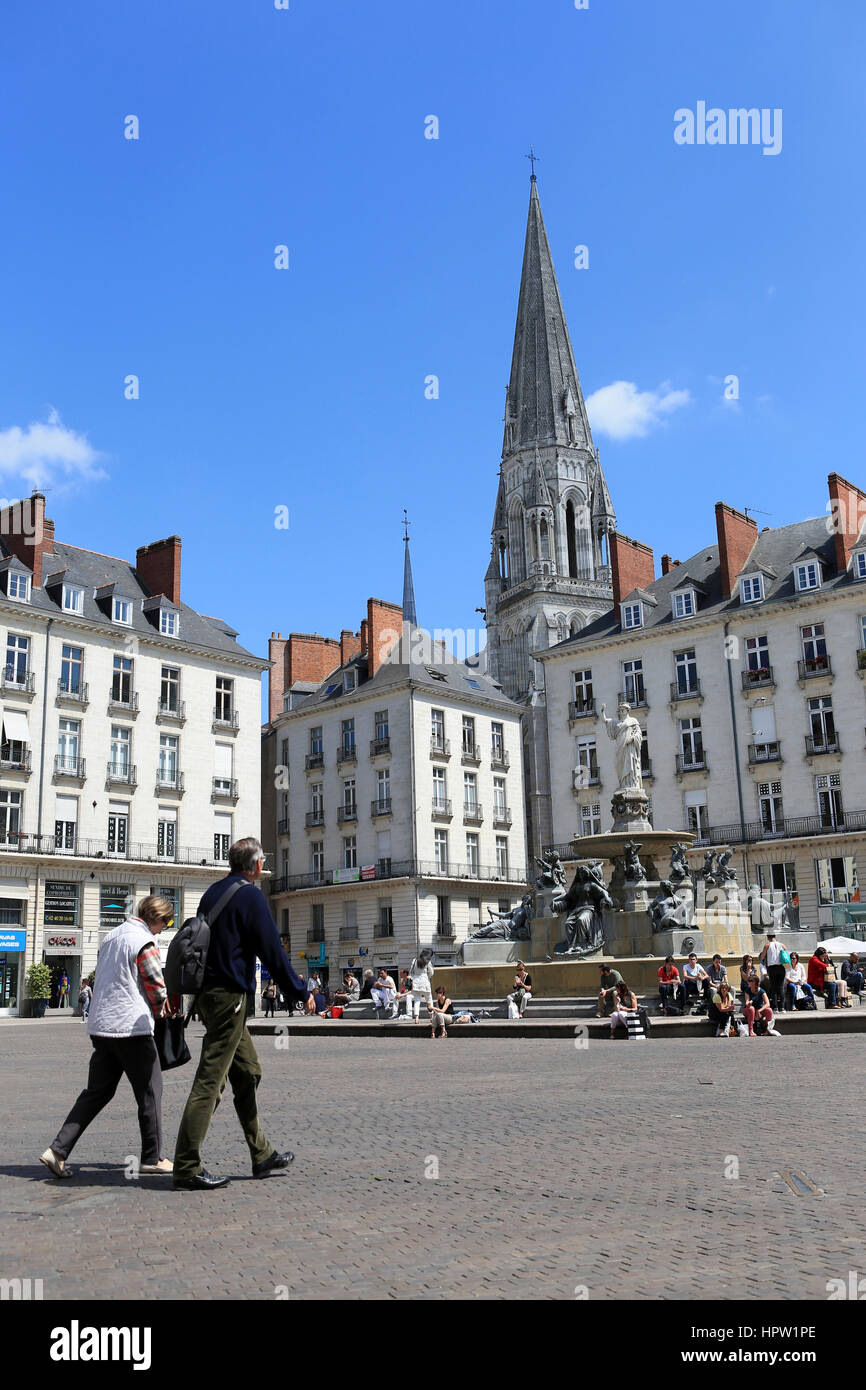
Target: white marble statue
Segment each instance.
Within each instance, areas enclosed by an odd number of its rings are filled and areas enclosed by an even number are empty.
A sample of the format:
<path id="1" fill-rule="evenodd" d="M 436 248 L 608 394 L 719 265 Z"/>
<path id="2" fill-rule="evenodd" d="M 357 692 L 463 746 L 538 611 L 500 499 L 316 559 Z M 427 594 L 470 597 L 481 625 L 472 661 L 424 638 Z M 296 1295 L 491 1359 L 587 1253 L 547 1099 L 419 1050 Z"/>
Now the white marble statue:
<path id="1" fill-rule="evenodd" d="M 608 719 L 605 714 L 606 705 L 602 704 L 600 713 L 608 737 L 616 743 L 616 768 L 618 780 L 617 792 L 642 792 L 641 761 L 642 729 L 638 721 L 631 713 L 629 705 L 622 700 L 618 706 L 618 719 Z"/>

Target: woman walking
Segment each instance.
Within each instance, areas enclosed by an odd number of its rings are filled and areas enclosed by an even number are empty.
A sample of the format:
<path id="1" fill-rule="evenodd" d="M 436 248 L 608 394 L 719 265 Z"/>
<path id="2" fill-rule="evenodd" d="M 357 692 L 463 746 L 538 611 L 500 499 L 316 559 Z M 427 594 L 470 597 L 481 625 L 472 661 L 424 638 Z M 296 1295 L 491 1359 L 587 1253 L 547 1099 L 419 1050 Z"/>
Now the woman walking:
<path id="1" fill-rule="evenodd" d="M 419 1019 L 422 1002 L 429 1010 L 432 1004 L 432 990 L 431 983 L 433 975 L 432 957 L 433 951 L 425 947 L 412 962 L 409 968 L 410 997 L 407 1006 L 407 1018 L 411 1014 L 417 1026 Z"/>
<path id="2" fill-rule="evenodd" d="M 172 1162 L 162 1156 L 162 1076 L 154 1038 L 154 1020 L 170 1012 L 155 936 L 173 922 L 173 905 L 163 897 L 149 895 L 138 903 L 137 916 L 133 916 L 108 933 L 99 948 L 91 1005 L 87 1025 L 93 1047 L 87 1085 L 76 1101 L 59 1133 L 39 1159 L 58 1178 L 72 1177 L 66 1159 L 82 1133 L 113 1098 L 123 1073 L 129 1078 L 137 1103 L 142 1146 L 140 1174 L 172 1174 Z"/>

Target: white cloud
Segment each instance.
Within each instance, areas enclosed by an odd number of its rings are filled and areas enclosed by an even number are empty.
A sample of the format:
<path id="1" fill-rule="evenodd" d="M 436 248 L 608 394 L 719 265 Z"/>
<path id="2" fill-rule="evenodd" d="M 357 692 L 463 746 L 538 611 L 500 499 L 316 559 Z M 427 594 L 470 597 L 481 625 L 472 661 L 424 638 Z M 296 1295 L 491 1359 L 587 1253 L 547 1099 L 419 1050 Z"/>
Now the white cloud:
<path id="1" fill-rule="evenodd" d="M 50 487 L 55 491 L 66 491 L 77 483 L 100 481 L 108 476 L 101 464 L 102 456 L 91 445 L 85 436 L 64 426 L 57 411 L 50 406 L 47 422 L 33 422 L 23 428 L 15 426 L 0 431 L 0 475 L 7 490 L 17 483 L 28 485 L 29 489 L 36 487 Z"/>
<path id="2" fill-rule="evenodd" d="M 592 429 L 617 441 L 645 436 L 653 429 L 665 423 L 665 418 L 674 411 L 690 403 L 692 398 L 688 390 L 672 390 L 669 383 L 662 383 L 657 391 L 639 391 L 634 382 L 617 381 L 592 393 L 585 401 Z"/>

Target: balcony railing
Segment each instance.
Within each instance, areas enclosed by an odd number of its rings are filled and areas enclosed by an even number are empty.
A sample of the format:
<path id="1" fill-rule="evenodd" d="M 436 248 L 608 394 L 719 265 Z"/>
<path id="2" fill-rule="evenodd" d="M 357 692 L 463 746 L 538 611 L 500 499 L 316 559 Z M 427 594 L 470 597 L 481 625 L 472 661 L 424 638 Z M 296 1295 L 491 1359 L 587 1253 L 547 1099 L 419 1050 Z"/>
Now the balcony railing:
<path id="1" fill-rule="evenodd" d="M 625 690 L 620 691 L 618 697 L 618 703 L 626 703 L 632 708 L 649 708 L 647 696 L 645 688 L 641 687 L 638 691 L 629 692 Z"/>
<path id="2" fill-rule="evenodd" d="M 370 741 L 370 756 L 373 757 L 391 752 L 391 741 L 389 735 L 381 738 L 375 738 Z"/>
<path id="3" fill-rule="evenodd" d="M 378 920 L 374 926 L 374 939 L 391 938 L 394 936 L 394 932 L 393 921 Z"/>
<path id="4" fill-rule="evenodd" d="M 837 754 L 841 751 L 838 740 L 835 736 L 819 738 L 812 736 L 805 736 L 806 756 L 814 756 L 826 754 Z"/>
<path id="5" fill-rule="evenodd" d="M 4 694 L 17 695 L 31 698 L 35 693 L 35 675 L 33 671 L 17 672 L 16 668 L 8 666 L 2 670 L 0 677 L 0 688 Z"/>
<path id="6" fill-rule="evenodd" d="M 597 718 L 596 702 L 595 698 L 580 700 L 573 700 L 569 702 L 569 720 L 573 721 L 585 718 Z"/>
<path id="7" fill-rule="evenodd" d="M 701 839 L 701 843 L 730 844 L 748 843 L 837 834 L 849 834 L 854 831 L 866 830 L 866 811 L 844 812 L 840 810 L 836 815 L 821 815 L 802 817 L 780 817 L 771 825 L 765 825 L 761 822 L 751 822 L 709 827 Z"/>
<path id="8" fill-rule="evenodd" d="M 602 785 L 598 764 L 593 761 L 586 765 L 581 763 L 574 769 L 573 780 L 573 786 L 575 790 L 585 787 Z"/>
<path id="9" fill-rule="evenodd" d="M 856 650 L 856 654 L 857 672 L 862 673 L 866 668 L 866 648 Z"/>
<path id="10" fill-rule="evenodd" d="M 239 798 L 239 783 L 237 779 L 233 779 L 214 777 L 212 781 L 212 799 L 223 800 L 229 800 L 236 803 Z"/>
<path id="11" fill-rule="evenodd" d="M 445 818 L 449 819 L 453 816 L 451 799 L 434 797 L 432 801 L 431 815 L 435 818 Z"/>
<path id="12" fill-rule="evenodd" d="M 104 860 L 121 858 L 144 863 L 168 862 L 181 865 L 202 866 L 225 865 L 225 859 L 215 857 L 213 847 L 178 847 L 171 853 L 167 853 L 156 844 L 145 842 L 128 842 L 121 851 L 104 839 L 96 839 L 74 836 L 69 843 L 65 843 L 63 837 L 27 835 L 23 832 L 13 832 L 0 839 L 0 849 L 11 852 L 54 857 Z"/>
<path id="13" fill-rule="evenodd" d="M 508 771 L 510 767 L 510 756 L 509 752 L 503 749 L 498 750 L 494 747 L 491 756 L 491 767 L 496 770 Z"/>
<path id="14" fill-rule="evenodd" d="M 685 773 L 696 771 L 707 771 L 707 762 L 704 754 L 693 753 L 688 755 L 684 754 L 676 755 L 676 772 L 677 776 L 681 776 Z"/>
<path id="15" fill-rule="evenodd" d="M 748 760 L 750 765 L 771 762 L 782 762 L 780 744 L 776 742 L 757 744 L 752 743 L 748 745 Z"/>
<path id="16" fill-rule="evenodd" d="M 306 935 L 306 944 L 311 945 L 324 943 L 325 938 L 324 933 L 324 928 L 320 927 L 308 928 Z"/>
<path id="17" fill-rule="evenodd" d="M 477 765 L 481 763 L 481 752 L 480 747 L 477 743 L 470 741 L 464 741 L 461 747 L 461 763 Z"/>
<path id="18" fill-rule="evenodd" d="M 324 755 L 322 751 L 308 753 L 305 758 L 305 769 L 308 771 L 324 768 Z"/>
<path id="19" fill-rule="evenodd" d="M 648 759 L 641 764 L 641 777 L 643 781 L 654 780 L 654 774 L 652 768 L 652 761 Z"/>
<path id="20" fill-rule="evenodd" d="M 157 794 L 166 793 L 173 793 L 179 795 L 184 795 L 184 772 L 178 771 L 173 774 L 157 771 L 155 790 Z"/>
<path id="21" fill-rule="evenodd" d="M 680 686 L 678 682 L 672 682 L 670 686 L 670 698 L 671 702 L 683 701 L 695 699 L 702 700 L 701 683 L 699 679 L 695 679 L 688 687 L 684 688 Z"/>
<path id="22" fill-rule="evenodd" d="M 186 703 L 182 702 L 171 704 L 160 701 L 157 708 L 156 723 L 167 723 L 183 725 L 186 721 Z"/>
<path id="23" fill-rule="evenodd" d="M 290 823 L 288 818 L 283 818 L 278 821 L 277 826 L 277 831 L 278 835 L 287 836 L 290 834 Z"/>
<path id="24" fill-rule="evenodd" d="M 68 777 L 84 781 L 86 773 L 86 762 L 84 758 L 72 757 L 61 755 L 55 755 L 54 762 L 54 775 L 58 777 Z"/>
<path id="25" fill-rule="evenodd" d="M 239 730 L 239 716 L 237 712 L 227 711 L 218 707 L 214 707 L 213 715 L 212 728 L 213 732 L 220 732 L 224 733 L 228 732 L 235 733 Z"/>
<path id="26" fill-rule="evenodd" d="M 338 765 L 345 763 L 357 763 L 357 750 L 355 744 L 340 744 L 337 749 L 336 760 Z"/>
<path id="27" fill-rule="evenodd" d="M 305 814 L 305 824 L 306 828 L 319 827 L 324 825 L 324 809 L 319 809 L 310 811 Z"/>
<path id="28" fill-rule="evenodd" d="M 89 685 L 85 683 L 80 683 L 74 686 L 67 682 L 66 683 L 61 676 L 58 680 L 56 701 L 60 704 L 73 704 L 79 707 L 86 707 L 89 703 Z"/>
<path id="29" fill-rule="evenodd" d="M 481 804 L 476 802 L 464 802 L 463 811 L 463 818 L 465 823 L 476 824 L 480 824 L 483 820 L 483 809 Z"/>
<path id="30" fill-rule="evenodd" d="M 356 822 L 358 818 L 358 813 L 357 804 L 353 804 L 347 805 L 342 805 L 338 808 L 337 817 L 338 824 Z"/>
<path id="31" fill-rule="evenodd" d="M 132 787 L 137 786 L 137 770 L 135 765 L 112 762 L 107 763 L 107 782 L 112 785 L 124 785 Z"/>
<path id="32" fill-rule="evenodd" d="M 510 828 L 512 824 L 512 814 L 510 808 L 506 807 L 498 807 L 494 806 L 493 815 L 493 821 L 494 827 L 501 828 Z"/>
<path id="33" fill-rule="evenodd" d="M 435 932 L 436 936 L 443 939 L 454 939 L 455 935 L 455 930 L 452 922 L 437 922 Z"/>
<path id="34" fill-rule="evenodd" d="M 357 926 L 352 927 L 342 926 L 339 929 L 339 939 L 340 943 L 353 943 L 359 941 L 358 928 Z"/>
<path id="35" fill-rule="evenodd" d="M 820 655 L 815 657 L 798 660 L 798 679 L 802 681 L 811 678 L 832 675 L 832 667 L 829 655 Z"/>
<path id="36" fill-rule="evenodd" d="M 390 816 L 392 812 L 392 806 L 390 797 L 377 798 L 371 802 L 371 816 L 375 817 Z"/>
<path id="37" fill-rule="evenodd" d="M 394 861 L 390 860 L 378 860 L 372 873 L 365 874 L 364 868 L 359 870 L 359 878 L 364 873 L 366 879 L 384 880 L 404 877 L 465 880 L 526 884 L 526 875 L 512 868 L 504 869 L 497 866 L 482 865 L 472 868 L 461 862 L 413 861 Z M 338 874 L 338 882 L 343 885 L 348 881 L 343 876 L 344 870 L 323 869 L 319 872 L 286 876 L 271 880 L 270 894 L 329 886 L 334 884 L 334 872 Z"/>
<path id="38" fill-rule="evenodd" d="M 751 669 L 746 669 L 741 672 L 742 687 L 745 692 L 755 688 L 771 686 L 775 685 L 772 666 L 767 666 Z"/>
<path id="39" fill-rule="evenodd" d="M 18 759 L 11 758 L 5 753 L 0 754 L 0 769 L 7 772 L 14 772 L 31 774 L 32 768 L 32 751 L 28 748 L 23 750 L 22 757 Z"/>
<path id="40" fill-rule="evenodd" d="M 446 739 L 441 739 L 431 738 L 430 749 L 430 757 L 435 758 L 447 759 L 451 757 L 450 745 L 450 741 Z"/>
<path id="41" fill-rule="evenodd" d="M 125 699 L 116 696 L 112 693 L 109 699 L 108 709 L 109 714 L 120 714 L 135 718 L 139 711 L 139 696 L 137 692 L 130 692 L 129 697 Z"/>

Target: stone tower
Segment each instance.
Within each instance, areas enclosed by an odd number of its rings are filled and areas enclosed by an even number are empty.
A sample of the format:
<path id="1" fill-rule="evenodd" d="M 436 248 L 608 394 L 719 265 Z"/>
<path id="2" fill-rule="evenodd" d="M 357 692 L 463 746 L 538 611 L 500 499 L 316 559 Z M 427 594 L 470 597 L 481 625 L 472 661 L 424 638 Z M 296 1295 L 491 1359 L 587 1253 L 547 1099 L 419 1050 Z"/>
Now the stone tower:
<path id="1" fill-rule="evenodd" d="M 502 455 L 493 526 L 491 559 L 484 582 L 489 672 L 509 697 L 527 704 L 524 731 L 529 850 L 535 854 L 551 837 L 547 736 L 542 667 L 533 654 L 575 633 L 613 604 L 607 544 L 617 522 L 591 433 L 533 173 L 510 378 L 506 395 Z"/>

